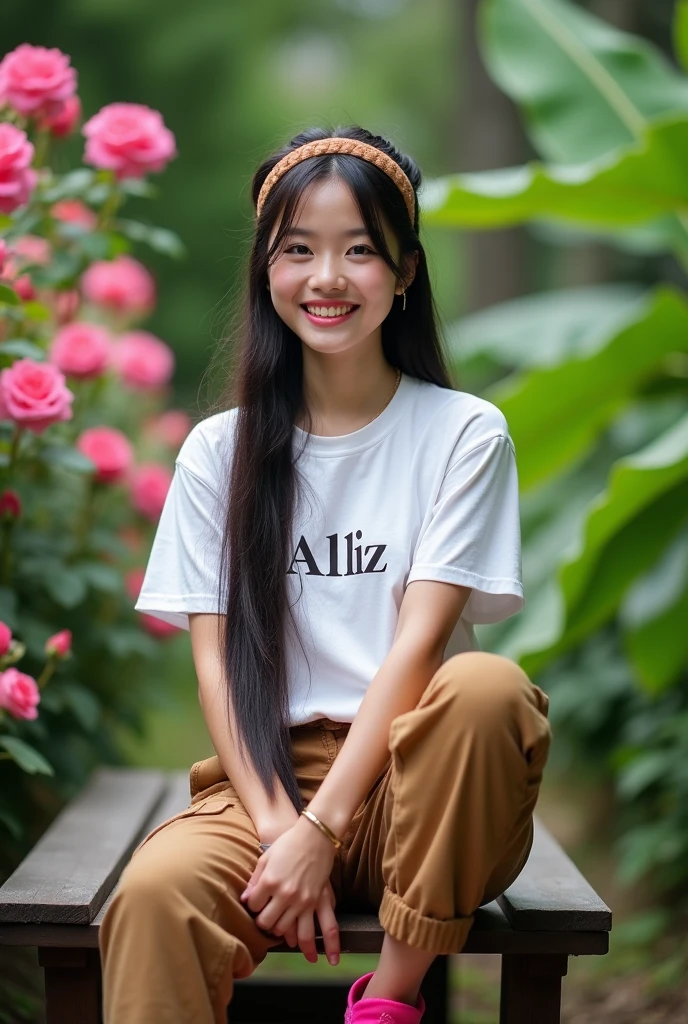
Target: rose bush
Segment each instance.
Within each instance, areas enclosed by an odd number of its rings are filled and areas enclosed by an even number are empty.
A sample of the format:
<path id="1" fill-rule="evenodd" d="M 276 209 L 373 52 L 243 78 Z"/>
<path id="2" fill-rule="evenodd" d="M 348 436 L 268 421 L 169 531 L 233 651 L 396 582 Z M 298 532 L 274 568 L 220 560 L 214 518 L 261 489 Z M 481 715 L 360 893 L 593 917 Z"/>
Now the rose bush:
<path id="1" fill-rule="evenodd" d="M 0 60 L 0 870 L 10 870 L 60 806 L 84 781 L 97 762 L 124 762 L 118 739 L 124 729 L 140 732 L 157 685 L 151 668 L 165 639 L 180 631 L 133 611 L 153 533 L 171 481 L 173 460 L 192 423 L 185 412 L 167 407 L 175 361 L 170 345 L 141 326 L 158 301 L 155 277 L 132 251 L 134 241 L 178 257 L 184 252 L 174 233 L 117 216 L 128 195 L 147 196 L 146 175 L 162 171 L 177 154 L 175 139 L 159 112 L 135 103 L 109 103 L 83 124 L 85 165 L 57 175 L 51 168 L 51 155 L 82 121 L 76 71 L 61 50 L 24 43 Z"/>

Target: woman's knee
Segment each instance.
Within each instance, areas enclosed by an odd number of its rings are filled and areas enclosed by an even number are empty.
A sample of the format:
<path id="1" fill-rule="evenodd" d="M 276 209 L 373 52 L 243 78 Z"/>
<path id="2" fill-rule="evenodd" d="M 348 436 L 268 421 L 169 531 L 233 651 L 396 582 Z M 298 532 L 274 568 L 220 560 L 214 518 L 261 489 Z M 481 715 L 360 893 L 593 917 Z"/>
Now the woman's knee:
<path id="1" fill-rule="evenodd" d="M 463 715 L 470 708 L 477 713 L 484 711 L 493 718 L 499 709 L 507 712 L 528 698 L 533 687 L 529 677 L 517 663 L 502 655 L 485 651 L 467 651 L 454 655 L 444 662 L 437 674 L 439 687 L 459 704 Z"/>

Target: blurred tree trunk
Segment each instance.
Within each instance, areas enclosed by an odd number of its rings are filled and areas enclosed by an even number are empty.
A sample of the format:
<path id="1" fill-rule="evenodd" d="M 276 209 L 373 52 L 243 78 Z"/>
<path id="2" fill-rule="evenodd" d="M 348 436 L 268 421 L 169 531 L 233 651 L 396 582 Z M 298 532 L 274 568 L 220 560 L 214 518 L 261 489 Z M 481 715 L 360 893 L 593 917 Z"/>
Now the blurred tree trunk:
<path id="1" fill-rule="evenodd" d="M 478 51 L 476 32 L 476 12 L 479 0 L 450 0 L 454 23 L 455 52 L 457 64 L 457 122 L 452 134 L 453 150 L 450 154 L 453 166 L 464 172 L 482 170 L 519 164 L 527 157 L 527 148 L 513 103 L 501 92 L 488 76 Z M 527 237 L 523 228 L 464 233 L 468 279 L 464 286 L 464 314 L 516 296 L 529 289 L 525 274 Z"/>

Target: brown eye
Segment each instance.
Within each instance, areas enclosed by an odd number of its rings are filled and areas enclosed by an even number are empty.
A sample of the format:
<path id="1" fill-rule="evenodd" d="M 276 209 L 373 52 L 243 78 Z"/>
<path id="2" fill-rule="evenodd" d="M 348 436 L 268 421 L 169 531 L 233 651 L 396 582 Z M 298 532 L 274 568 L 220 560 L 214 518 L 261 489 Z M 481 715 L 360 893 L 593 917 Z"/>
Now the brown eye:
<path id="1" fill-rule="evenodd" d="M 352 250 L 355 249 L 362 249 L 367 251 L 363 252 L 353 253 L 356 255 L 365 255 L 366 253 L 375 254 L 373 250 L 368 246 L 361 243 L 354 246 L 352 246 Z"/>
<path id="2" fill-rule="evenodd" d="M 296 249 L 301 249 L 306 251 L 304 252 L 297 252 L 293 254 L 298 255 L 308 255 L 308 247 L 301 243 L 295 243 L 295 244 L 286 249 L 285 252 L 290 253 Z"/>

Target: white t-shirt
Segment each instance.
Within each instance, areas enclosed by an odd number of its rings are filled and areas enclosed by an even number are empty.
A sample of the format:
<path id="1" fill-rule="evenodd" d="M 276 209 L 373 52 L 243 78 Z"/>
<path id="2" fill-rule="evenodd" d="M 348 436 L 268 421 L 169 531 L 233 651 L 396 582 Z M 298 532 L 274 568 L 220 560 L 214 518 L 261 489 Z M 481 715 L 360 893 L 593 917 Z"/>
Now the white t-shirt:
<path id="1" fill-rule="evenodd" d="M 492 403 L 466 392 L 452 390 L 403 374 L 394 398 L 378 417 L 354 432 L 338 436 L 307 435 L 295 425 L 297 452 L 306 437 L 307 445 L 297 464 L 309 485 L 295 512 L 287 590 L 306 655 L 298 643 L 286 638 L 291 726 L 324 717 L 343 722 L 353 722 L 365 691 L 391 648 L 405 587 L 415 579 L 436 580 L 473 588 L 448 647 L 453 653 L 479 648 L 472 625 L 501 621 L 523 608 L 518 482 L 514 449 L 504 414 Z M 220 496 L 227 491 L 227 462 L 236 416 L 234 409 L 206 417 L 193 428 L 178 453 L 174 476 L 158 526 L 136 609 L 188 630 L 188 612 L 217 612 L 217 573 L 222 525 Z"/>

